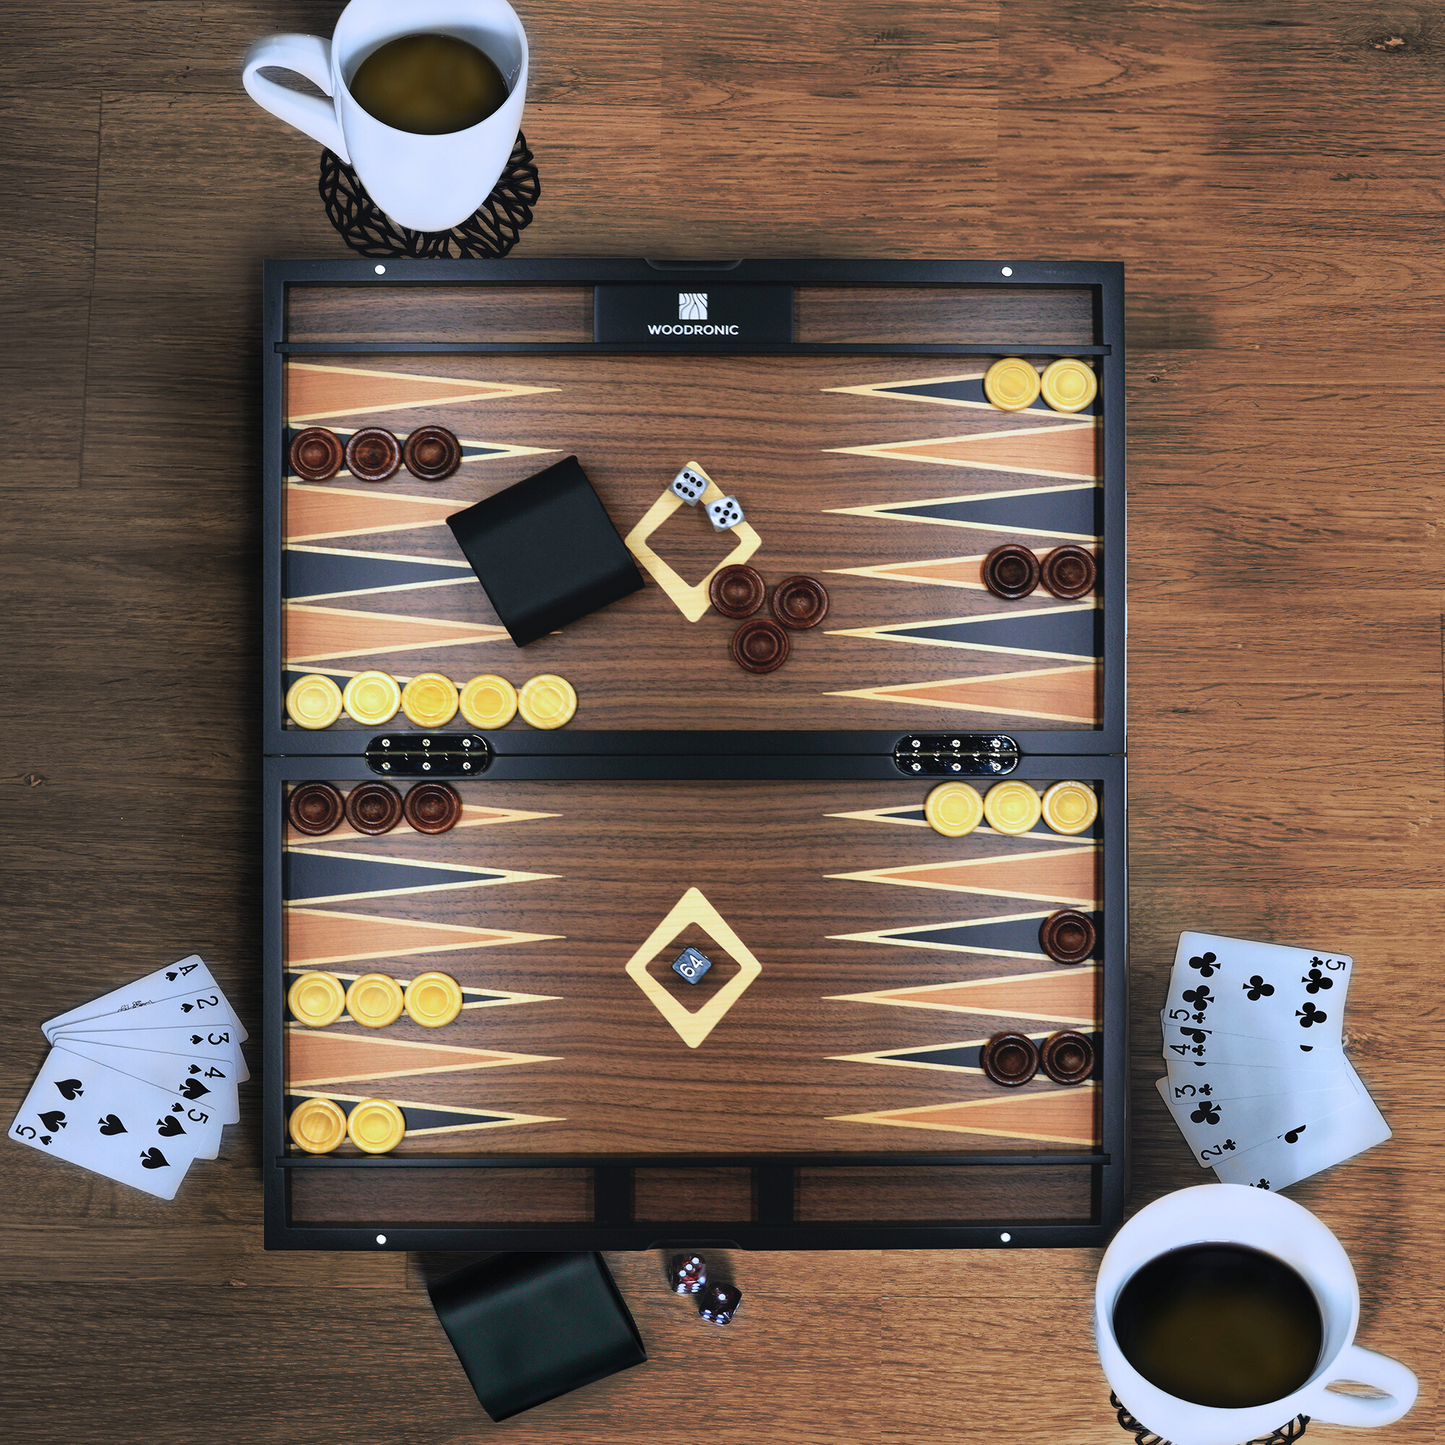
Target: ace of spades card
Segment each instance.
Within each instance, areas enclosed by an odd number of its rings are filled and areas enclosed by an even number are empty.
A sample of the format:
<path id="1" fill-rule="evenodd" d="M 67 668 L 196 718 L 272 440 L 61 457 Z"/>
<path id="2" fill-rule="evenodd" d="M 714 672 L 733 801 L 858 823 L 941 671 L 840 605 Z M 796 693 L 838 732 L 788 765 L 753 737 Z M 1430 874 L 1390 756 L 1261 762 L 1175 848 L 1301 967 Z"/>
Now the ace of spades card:
<path id="1" fill-rule="evenodd" d="M 1341 1045 L 1344 1004 L 1354 961 L 1346 955 L 1185 931 L 1180 937 L 1164 1014 L 1168 1023 L 1286 1045 L 1294 1055 Z"/>
<path id="2" fill-rule="evenodd" d="M 216 1157 L 222 1125 L 215 1116 L 167 1091 L 56 1046 L 49 1054 L 9 1131 L 12 1139 L 167 1200 L 172 1198 L 194 1158 Z"/>

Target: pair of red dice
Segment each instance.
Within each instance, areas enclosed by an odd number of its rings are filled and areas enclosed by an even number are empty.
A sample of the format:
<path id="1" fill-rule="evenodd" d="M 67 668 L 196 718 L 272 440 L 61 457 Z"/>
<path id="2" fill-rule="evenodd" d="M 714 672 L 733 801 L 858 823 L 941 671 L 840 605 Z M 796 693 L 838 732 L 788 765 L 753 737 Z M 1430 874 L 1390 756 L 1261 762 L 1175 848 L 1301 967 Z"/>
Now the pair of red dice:
<path id="1" fill-rule="evenodd" d="M 669 1281 L 675 1293 L 697 1295 L 700 1318 L 719 1324 L 728 1324 L 732 1319 L 742 1299 L 741 1291 L 734 1285 L 721 1283 L 708 1284 L 705 1261 L 702 1256 L 694 1254 L 681 1254 L 673 1257 L 669 1269 Z"/>

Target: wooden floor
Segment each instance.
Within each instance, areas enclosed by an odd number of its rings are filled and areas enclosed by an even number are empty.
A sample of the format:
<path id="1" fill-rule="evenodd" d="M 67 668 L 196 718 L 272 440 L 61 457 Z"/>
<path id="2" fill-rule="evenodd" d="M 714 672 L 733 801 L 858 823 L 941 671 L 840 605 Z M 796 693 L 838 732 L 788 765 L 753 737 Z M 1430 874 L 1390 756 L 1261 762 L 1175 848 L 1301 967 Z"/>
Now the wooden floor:
<path id="1" fill-rule="evenodd" d="M 1436 1439 L 1445 1215 L 1438 1204 L 1442 898 L 1442 411 L 1445 11 L 1286 0 L 1058 0 L 592 5 L 520 0 L 533 48 L 526 131 L 544 191 L 519 255 L 1108 257 L 1128 264 L 1135 1206 L 1204 1179 L 1151 1087 L 1161 1069 L 1154 1019 L 1180 928 L 1330 945 L 1357 959 L 1346 1029 L 1350 1052 L 1396 1133 L 1382 1149 L 1289 1191 L 1336 1230 L 1355 1261 L 1363 1297 L 1360 1343 L 1402 1358 L 1422 1376 L 1421 1403 L 1379 1443 Z M 4 447 L 6 988 L 0 1023 L 0 1106 L 7 1123 L 45 1054 L 41 1020 L 193 949 L 209 960 L 254 1033 L 259 1029 L 259 264 L 264 256 L 343 257 L 316 198 L 316 148 L 251 105 L 237 79 L 244 46 L 268 30 L 330 30 L 337 0 L 9 0 L 0 55 L 6 243 L 0 264 Z M 3 1420 L 14 1442 L 445 1442 L 489 1433 L 421 1286 L 456 1260 L 263 1253 L 255 1081 L 216 1163 L 199 1165 L 171 1205 L 7 1148 L 0 1171 Z M 740 1255 L 730 1262 L 747 1300 L 730 1330 L 706 1327 L 663 1289 L 655 1256 L 610 1259 L 649 1348 L 650 1363 L 501 1426 L 516 1441 L 916 1442 L 1122 1442 L 1089 1339 L 1094 1253 Z"/>

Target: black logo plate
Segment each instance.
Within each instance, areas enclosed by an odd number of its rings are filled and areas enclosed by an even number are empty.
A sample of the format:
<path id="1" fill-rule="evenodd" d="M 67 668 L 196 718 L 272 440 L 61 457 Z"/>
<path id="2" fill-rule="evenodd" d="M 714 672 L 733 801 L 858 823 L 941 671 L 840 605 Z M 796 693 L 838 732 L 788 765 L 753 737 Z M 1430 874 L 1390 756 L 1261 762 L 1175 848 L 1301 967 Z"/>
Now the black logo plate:
<path id="1" fill-rule="evenodd" d="M 688 282 L 680 284 L 598 284 L 594 289 L 594 341 L 671 350 L 703 350 L 741 345 L 792 343 L 793 337 L 793 287 L 785 285 L 749 285 Z"/>

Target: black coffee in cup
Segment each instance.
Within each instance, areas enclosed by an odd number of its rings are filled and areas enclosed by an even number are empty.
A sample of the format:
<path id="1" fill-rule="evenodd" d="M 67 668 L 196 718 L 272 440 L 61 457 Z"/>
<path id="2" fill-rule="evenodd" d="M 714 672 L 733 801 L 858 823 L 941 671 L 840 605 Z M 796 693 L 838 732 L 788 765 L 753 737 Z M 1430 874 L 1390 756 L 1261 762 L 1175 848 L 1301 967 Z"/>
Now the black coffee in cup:
<path id="1" fill-rule="evenodd" d="M 1321 1310 L 1308 1284 L 1296 1271 L 1270 1253 L 1232 1244 L 1197 1244 L 1161 1255 L 1141 1267 L 1124 1285 L 1113 1310 L 1114 1333 L 1123 1355 L 1139 1374 L 1169 1395 L 1201 1406 L 1243 1409 L 1282 1399 L 1305 1384 L 1318 1364 L 1323 1342 Z"/>
<path id="2" fill-rule="evenodd" d="M 396 129 L 417 134 L 447 134 L 467 129 L 490 117 L 507 100 L 507 85 L 496 64 L 482 51 L 465 40 L 446 34 L 416 33 L 388 41 L 364 59 L 353 76 L 349 87 L 355 100 L 374 118 Z"/>

